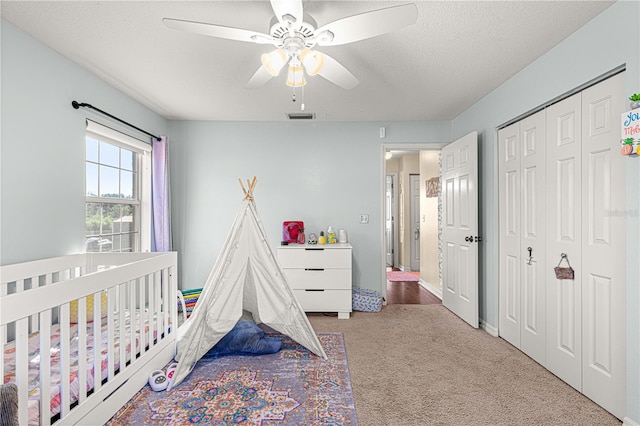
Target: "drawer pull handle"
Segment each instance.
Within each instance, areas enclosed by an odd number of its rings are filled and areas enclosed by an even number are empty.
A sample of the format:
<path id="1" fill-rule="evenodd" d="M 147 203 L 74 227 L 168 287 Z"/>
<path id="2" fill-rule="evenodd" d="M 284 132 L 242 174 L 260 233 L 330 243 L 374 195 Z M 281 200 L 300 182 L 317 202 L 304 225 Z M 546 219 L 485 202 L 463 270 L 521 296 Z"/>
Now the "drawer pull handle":
<path id="1" fill-rule="evenodd" d="M 326 269 L 322 268 L 305 268 L 305 271 L 323 271 Z"/>
<path id="2" fill-rule="evenodd" d="M 305 248 L 306 251 L 324 251 L 324 248 Z"/>
<path id="3" fill-rule="evenodd" d="M 305 289 L 306 292 L 323 292 L 326 290 L 322 289 Z"/>

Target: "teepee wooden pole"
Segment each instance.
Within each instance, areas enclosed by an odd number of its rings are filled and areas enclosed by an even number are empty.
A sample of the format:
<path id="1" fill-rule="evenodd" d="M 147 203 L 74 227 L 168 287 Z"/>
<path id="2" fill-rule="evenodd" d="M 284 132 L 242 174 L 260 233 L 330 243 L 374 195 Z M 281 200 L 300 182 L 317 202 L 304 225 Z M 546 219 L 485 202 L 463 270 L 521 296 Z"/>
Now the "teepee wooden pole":
<path id="1" fill-rule="evenodd" d="M 238 180 L 242 189 L 246 199 L 253 201 L 253 191 L 257 182 L 257 178 L 254 176 L 252 180 L 247 179 L 247 187 L 245 187 L 245 186 L 240 178 L 238 178 Z"/>
<path id="2" fill-rule="evenodd" d="M 247 190 L 246 190 L 244 185 L 241 179 L 239 178 L 238 177 L 238 181 L 241 187 L 244 194 L 245 194 L 245 198 L 246 198 L 248 194 L 247 195 Z"/>

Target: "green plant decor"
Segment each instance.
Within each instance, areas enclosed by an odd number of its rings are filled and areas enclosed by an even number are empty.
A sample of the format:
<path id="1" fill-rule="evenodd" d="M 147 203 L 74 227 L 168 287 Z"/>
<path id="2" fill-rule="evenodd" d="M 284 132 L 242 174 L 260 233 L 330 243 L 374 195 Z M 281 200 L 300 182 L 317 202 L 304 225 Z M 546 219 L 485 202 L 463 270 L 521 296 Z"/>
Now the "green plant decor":
<path id="1" fill-rule="evenodd" d="M 640 94 L 637 93 L 632 95 L 629 98 L 630 101 L 635 102 L 640 101 Z"/>

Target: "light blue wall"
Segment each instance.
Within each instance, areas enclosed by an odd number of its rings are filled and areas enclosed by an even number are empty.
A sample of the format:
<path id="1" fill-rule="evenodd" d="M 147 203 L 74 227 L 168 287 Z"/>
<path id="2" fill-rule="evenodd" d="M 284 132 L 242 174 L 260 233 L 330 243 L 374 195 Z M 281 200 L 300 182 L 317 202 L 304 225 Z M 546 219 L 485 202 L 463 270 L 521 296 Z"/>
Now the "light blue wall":
<path id="1" fill-rule="evenodd" d="M 353 246 L 354 286 L 380 290 L 383 280 L 381 273 L 381 213 L 382 209 L 381 166 L 381 144 L 445 142 L 449 140 L 449 122 L 422 123 L 412 122 L 403 123 L 249 122 L 181 122 L 170 122 L 171 185 L 174 243 L 181 260 L 181 285 L 185 288 L 202 287 L 223 244 L 243 196 L 237 179 L 258 178 L 255 199 L 271 244 L 275 249 L 281 240 L 282 221 L 303 220 L 307 231 L 318 233 L 330 225 L 337 229 L 345 229 Z M 369 214 L 369 223 L 365 225 L 358 222 L 361 214 Z M 380 125 L 386 125 L 387 135 L 384 140 L 379 137 Z"/>
<path id="2" fill-rule="evenodd" d="M 103 81 L 3 20 L 1 24 L 1 110 L 0 181 L 1 198 L 0 215 L 0 264 L 7 264 L 80 252 L 84 251 L 84 199 L 85 118 L 89 117 L 108 126 L 124 130 L 117 123 L 84 109 L 76 110 L 71 107 L 72 100 L 90 103 L 155 134 L 166 134 L 167 121 L 113 88 Z M 127 133 L 135 137 L 143 136 L 136 133 L 125 127 Z"/>
<path id="3" fill-rule="evenodd" d="M 614 4 L 582 28 L 453 120 L 451 131 L 453 140 L 474 130 L 480 134 L 481 224 L 481 233 L 484 237 L 484 249 L 481 253 L 481 317 L 492 326 L 498 327 L 498 214 L 497 151 L 496 138 L 498 126 L 626 63 L 626 93 L 640 93 L 640 1 L 623 1 Z M 628 240 L 626 250 L 628 269 L 627 293 L 628 377 L 628 417 L 640 424 L 640 343 L 638 333 L 640 328 L 639 303 L 639 285 L 640 279 L 637 266 L 640 250 L 640 231 L 638 214 L 640 177 L 640 158 L 626 158 L 628 191 L 627 218 Z"/>

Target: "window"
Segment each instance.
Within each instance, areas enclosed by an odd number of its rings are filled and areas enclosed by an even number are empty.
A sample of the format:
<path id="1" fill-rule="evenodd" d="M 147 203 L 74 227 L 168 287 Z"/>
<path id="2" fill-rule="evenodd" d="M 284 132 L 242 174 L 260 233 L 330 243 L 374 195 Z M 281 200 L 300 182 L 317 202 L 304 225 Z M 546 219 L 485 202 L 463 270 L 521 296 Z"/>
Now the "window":
<path id="1" fill-rule="evenodd" d="M 150 242 L 150 146 L 121 133 L 88 120 L 86 139 L 86 215 L 85 231 L 87 252 L 126 252 L 149 251 Z"/>

